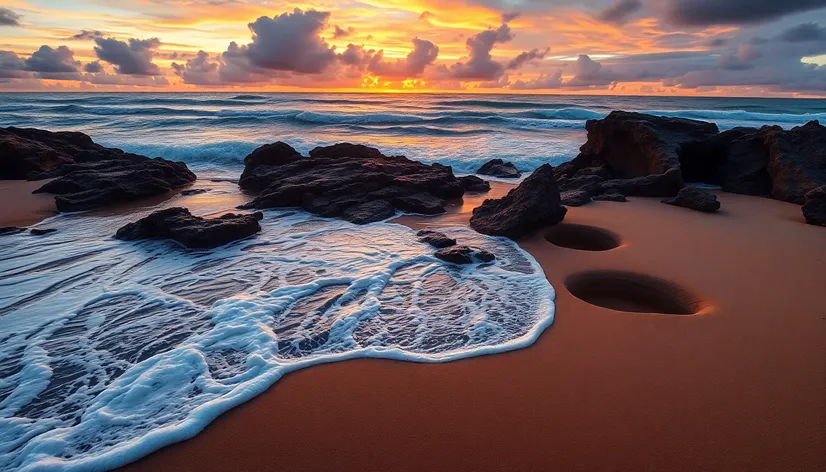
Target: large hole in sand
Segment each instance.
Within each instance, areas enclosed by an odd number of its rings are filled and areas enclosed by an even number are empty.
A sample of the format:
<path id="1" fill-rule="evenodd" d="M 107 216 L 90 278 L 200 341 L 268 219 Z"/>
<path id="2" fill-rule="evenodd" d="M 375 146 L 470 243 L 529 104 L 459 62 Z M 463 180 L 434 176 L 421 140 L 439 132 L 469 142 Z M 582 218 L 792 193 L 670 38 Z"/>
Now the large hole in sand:
<path id="1" fill-rule="evenodd" d="M 604 251 L 616 248 L 620 245 L 620 238 L 615 234 L 607 230 L 596 227 L 563 223 L 553 227 L 546 233 L 545 238 L 548 242 L 561 247 L 579 250 L 592 251 Z"/>
<path id="2" fill-rule="evenodd" d="M 569 276 L 565 283 L 568 290 L 576 297 L 590 304 L 618 311 L 644 313 L 654 313 L 680 315 L 689 315 L 698 313 L 702 306 L 702 301 L 689 291 L 671 282 L 651 276 L 631 272 L 606 270 L 579 273 Z"/>

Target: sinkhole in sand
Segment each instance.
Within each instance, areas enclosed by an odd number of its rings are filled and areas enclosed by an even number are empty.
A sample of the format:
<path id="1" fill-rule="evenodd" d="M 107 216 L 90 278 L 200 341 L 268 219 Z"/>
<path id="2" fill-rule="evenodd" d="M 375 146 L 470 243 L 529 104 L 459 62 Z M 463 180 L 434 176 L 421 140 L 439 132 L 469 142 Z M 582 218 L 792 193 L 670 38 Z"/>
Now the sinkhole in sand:
<path id="1" fill-rule="evenodd" d="M 702 300 L 687 289 L 668 281 L 649 275 L 623 271 L 600 270 L 579 273 L 569 276 L 565 282 L 566 287 L 574 296 L 587 303 L 612 310 L 627 312 L 668 314 L 673 315 L 696 315 L 702 308 Z"/>
<path id="2" fill-rule="evenodd" d="M 553 227 L 546 233 L 545 238 L 547 241 L 557 246 L 571 249 L 589 251 L 606 251 L 619 247 L 621 242 L 619 236 L 612 232 L 601 228 L 591 226 L 562 223 Z"/>

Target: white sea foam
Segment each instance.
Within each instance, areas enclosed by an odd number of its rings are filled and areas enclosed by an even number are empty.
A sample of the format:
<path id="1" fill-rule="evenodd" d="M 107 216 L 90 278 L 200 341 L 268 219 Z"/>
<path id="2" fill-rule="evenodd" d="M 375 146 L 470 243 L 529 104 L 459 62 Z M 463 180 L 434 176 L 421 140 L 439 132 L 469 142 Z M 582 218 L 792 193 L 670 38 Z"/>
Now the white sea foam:
<path id="1" fill-rule="evenodd" d="M 165 241 L 127 243 L 110 238 L 116 227 L 141 215 L 124 217 L 58 216 L 46 223 L 59 231 L 43 237 L 22 234 L 0 238 L 0 458 L 0 470 L 102 470 L 129 462 L 163 446 L 195 435 L 219 414 L 261 393 L 287 372 L 318 364 L 358 357 L 371 357 L 423 362 L 439 362 L 528 346 L 553 321 L 554 291 L 536 262 L 509 240 L 482 236 L 462 226 L 443 229 L 462 243 L 485 248 L 498 255 L 494 263 L 461 267 L 435 260 L 432 248 L 416 240 L 414 231 L 399 225 L 383 223 L 359 227 L 343 222 L 314 218 L 303 213 L 267 212 L 260 235 L 213 251 L 189 251 Z"/>

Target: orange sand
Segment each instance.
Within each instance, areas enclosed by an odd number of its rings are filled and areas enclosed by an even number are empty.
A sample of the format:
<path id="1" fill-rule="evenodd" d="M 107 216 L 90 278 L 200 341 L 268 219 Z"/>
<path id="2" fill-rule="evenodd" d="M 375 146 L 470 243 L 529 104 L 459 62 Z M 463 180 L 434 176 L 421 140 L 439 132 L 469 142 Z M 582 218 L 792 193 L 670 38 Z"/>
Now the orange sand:
<path id="1" fill-rule="evenodd" d="M 53 195 L 45 194 L 32 194 L 31 192 L 45 184 L 49 180 L 33 181 L 7 180 L 0 180 L 0 227 L 17 226 L 25 226 L 34 224 L 46 218 L 57 214 Z"/>
<path id="2" fill-rule="evenodd" d="M 623 246 L 606 252 L 587 252 L 561 248 L 546 242 L 543 230 L 519 243 L 538 259 L 558 293 L 555 324 L 530 349 L 437 365 L 375 360 L 358 360 L 322 365 L 288 375 L 263 395 L 221 416 L 195 438 L 154 453 L 126 469 L 223 471 L 265 470 L 500 471 L 548 470 L 569 471 L 826 471 L 826 229 L 804 225 L 798 205 L 721 193 L 722 213 L 709 215 L 661 204 L 655 199 L 634 198 L 630 203 L 599 202 L 570 210 L 565 222 L 603 227 L 621 236 Z M 570 274 L 593 269 L 617 269 L 653 275 L 675 282 L 702 298 L 702 314 L 689 316 L 630 313 L 596 307 L 571 296 L 563 283 Z M 465 221 L 478 200 L 472 198 L 438 218 L 406 217 L 398 220 L 413 227 Z M 507 190 L 507 186 L 497 184 L 491 196 Z"/>

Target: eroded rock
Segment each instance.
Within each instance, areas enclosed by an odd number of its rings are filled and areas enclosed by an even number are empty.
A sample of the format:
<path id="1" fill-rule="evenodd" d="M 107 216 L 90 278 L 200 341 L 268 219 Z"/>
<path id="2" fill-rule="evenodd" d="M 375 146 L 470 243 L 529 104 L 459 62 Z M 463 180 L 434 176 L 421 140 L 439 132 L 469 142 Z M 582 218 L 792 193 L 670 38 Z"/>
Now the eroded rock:
<path id="1" fill-rule="evenodd" d="M 456 245 L 456 239 L 450 238 L 443 233 L 429 230 L 422 230 L 416 233 L 420 241 L 429 244 L 436 248 L 445 248 Z"/>
<path id="2" fill-rule="evenodd" d="M 476 173 L 482 175 L 486 175 L 501 178 L 517 178 L 521 177 L 521 173 L 517 169 L 513 163 L 506 162 L 501 159 L 492 159 L 481 166 Z"/>
<path id="3" fill-rule="evenodd" d="M 285 143 L 275 143 L 258 149 L 245 159 L 246 166 L 239 183 L 242 189 L 257 194 L 256 198 L 242 208 L 300 207 L 309 212 L 326 217 L 339 217 L 358 224 L 364 224 L 389 218 L 397 210 L 429 214 L 443 213 L 446 199 L 458 198 L 464 194 L 465 188 L 449 167 L 438 164 L 428 165 L 399 156 L 386 156 L 374 148 L 346 143 L 312 149 L 309 157 L 300 156 Z"/>
<path id="4" fill-rule="evenodd" d="M 718 211 L 721 205 L 716 196 L 710 193 L 694 187 L 685 187 L 678 192 L 677 196 L 667 199 L 661 201 L 670 205 L 678 206 L 702 212 L 711 213 Z"/>
<path id="5" fill-rule="evenodd" d="M 802 207 L 802 211 L 807 223 L 813 225 L 826 226 L 826 185 L 812 190 L 806 194 L 804 203 Z"/>
<path id="6" fill-rule="evenodd" d="M 434 255 L 435 257 L 450 263 L 459 264 L 470 264 L 476 262 L 490 262 L 495 260 L 495 255 L 488 251 L 476 248 L 472 248 L 467 246 L 454 246 L 437 251 Z"/>
<path id="7" fill-rule="evenodd" d="M 174 207 L 154 212 L 146 217 L 122 227 L 116 232 L 116 238 L 123 240 L 156 239 L 172 239 L 189 248 L 215 248 L 252 235 L 261 230 L 259 222 L 264 216 L 261 212 L 250 214 L 237 214 L 229 213 L 216 218 L 207 219 L 191 215 L 187 208 Z"/>
<path id="8" fill-rule="evenodd" d="M 562 221 L 567 211 L 560 203 L 560 193 L 556 181 L 553 168 L 549 164 L 544 164 L 535 171 L 515 188 L 509 191 L 507 195 L 499 199 L 486 199 L 482 205 L 474 209 L 470 222 L 471 227 L 480 233 L 515 238 L 524 236 L 543 226 L 552 225 Z"/>

